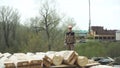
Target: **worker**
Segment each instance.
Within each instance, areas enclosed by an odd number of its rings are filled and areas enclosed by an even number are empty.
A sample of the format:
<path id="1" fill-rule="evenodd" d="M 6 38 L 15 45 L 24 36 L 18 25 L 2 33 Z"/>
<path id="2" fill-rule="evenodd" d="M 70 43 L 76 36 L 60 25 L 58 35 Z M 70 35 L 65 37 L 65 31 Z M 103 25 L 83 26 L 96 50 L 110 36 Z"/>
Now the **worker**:
<path id="1" fill-rule="evenodd" d="M 68 32 L 66 32 L 65 37 L 65 41 L 64 42 L 67 49 L 68 50 L 74 50 L 75 38 L 75 34 L 72 30 L 72 25 L 69 25 L 68 28 Z"/>

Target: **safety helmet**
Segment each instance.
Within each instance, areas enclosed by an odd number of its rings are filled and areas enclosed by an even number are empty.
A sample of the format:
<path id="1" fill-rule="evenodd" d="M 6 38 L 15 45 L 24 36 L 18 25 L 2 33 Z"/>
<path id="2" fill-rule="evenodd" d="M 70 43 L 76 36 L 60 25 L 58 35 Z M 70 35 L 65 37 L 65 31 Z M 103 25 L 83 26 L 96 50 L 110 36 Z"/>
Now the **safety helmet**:
<path id="1" fill-rule="evenodd" d="M 72 25 L 69 25 L 68 28 L 71 29 L 72 27 Z"/>

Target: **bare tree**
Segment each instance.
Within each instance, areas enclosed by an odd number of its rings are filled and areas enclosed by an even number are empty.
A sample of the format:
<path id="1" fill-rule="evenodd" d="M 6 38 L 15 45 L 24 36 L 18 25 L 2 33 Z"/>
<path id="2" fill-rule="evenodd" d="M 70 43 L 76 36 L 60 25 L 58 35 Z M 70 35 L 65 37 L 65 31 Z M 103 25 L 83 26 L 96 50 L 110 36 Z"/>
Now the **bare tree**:
<path id="1" fill-rule="evenodd" d="M 40 25 L 44 30 L 46 34 L 47 38 L 48 46 L 48 50 L 51 50 L 51 42 L 50 44 L 51 41 L 52 36 L 53 38 L 52 34 L 53 36 L 53 32 L 52 32 L 56 27 L 59 23 L 60 21 L 60 17 L 57 13 L 55 9 L 52 9 L 48 3 L 47 1 L 44 5 L 43 3 L 43 6 L 40 10 L 40 17 L 41 21 L 40 19 Z"/>
<path id="2" fill-rule="evenodd" d="M 16 33 L 15 35 L 16 29 L 16 27 L 19 22 L 19 17 L 21 16 L 19 16 L 17 11 L 16 10 L 9 7 L 2 6 L 1 8 L 0 6 L 0 23 L 2 26 L 1 27 L 1 31 L 2 31 L 5 43 L 5 44 L 9 49 L 10 45 L 10 42 L 8 42 L 12 39 L 15 40 L 15 37 Z"/>

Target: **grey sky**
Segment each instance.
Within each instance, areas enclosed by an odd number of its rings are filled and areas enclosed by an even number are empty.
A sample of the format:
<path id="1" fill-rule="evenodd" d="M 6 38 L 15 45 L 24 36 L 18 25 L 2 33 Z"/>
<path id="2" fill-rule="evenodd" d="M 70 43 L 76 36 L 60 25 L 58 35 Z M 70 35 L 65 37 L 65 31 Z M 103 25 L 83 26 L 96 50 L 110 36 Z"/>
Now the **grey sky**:
<path id="1" fill-rule="evenodd" d="M 104 28 L 111 29 L 119 29 L 120 31 L 120 0 L 91 0 L 91 16 L 92 24 L 90 25 L 97 26 L 104 26 Z M 70 17 L 74 18 L 74 19 L 77 24 L 76 26 L 81 29 L 88 29 L 88 0 L 57 0 L 56 3 L 57 1 L 57 6 L 60 13 L 64 13 L 66 16 L 70 16 Z M 10 6 L 14 8 L 17 8 L 18 9 L 20 13 L 22 18 L 20 19 L 25 20 L 23 19 L 28 18 L 38 15 L 38 11 L 40 6 L 40 0 L 0 0 L 0 6 L 1 6 L 5 5 Z"/>

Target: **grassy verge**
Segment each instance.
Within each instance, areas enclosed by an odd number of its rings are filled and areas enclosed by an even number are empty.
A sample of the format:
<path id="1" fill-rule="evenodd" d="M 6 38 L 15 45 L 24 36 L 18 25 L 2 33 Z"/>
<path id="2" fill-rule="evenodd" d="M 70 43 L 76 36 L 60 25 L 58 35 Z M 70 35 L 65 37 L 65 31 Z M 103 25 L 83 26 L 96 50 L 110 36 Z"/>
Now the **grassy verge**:
<path id="1" fill-rule="evenodd" d="M 119 53 L 120 45 L 119 46 L 120 42 L 115 42 L 103 41 L 99 42 L 101 41 L 88 41 L 85 43 L 77 43 L 75 49 L 79 54 L 79 55 L 83 55 L 89 57 L 99 56 L 100 58 L 100 56 L 104 57 L 108 56 L 112 57 L 116 57 L 120 56 L 120 51 Z"/>

